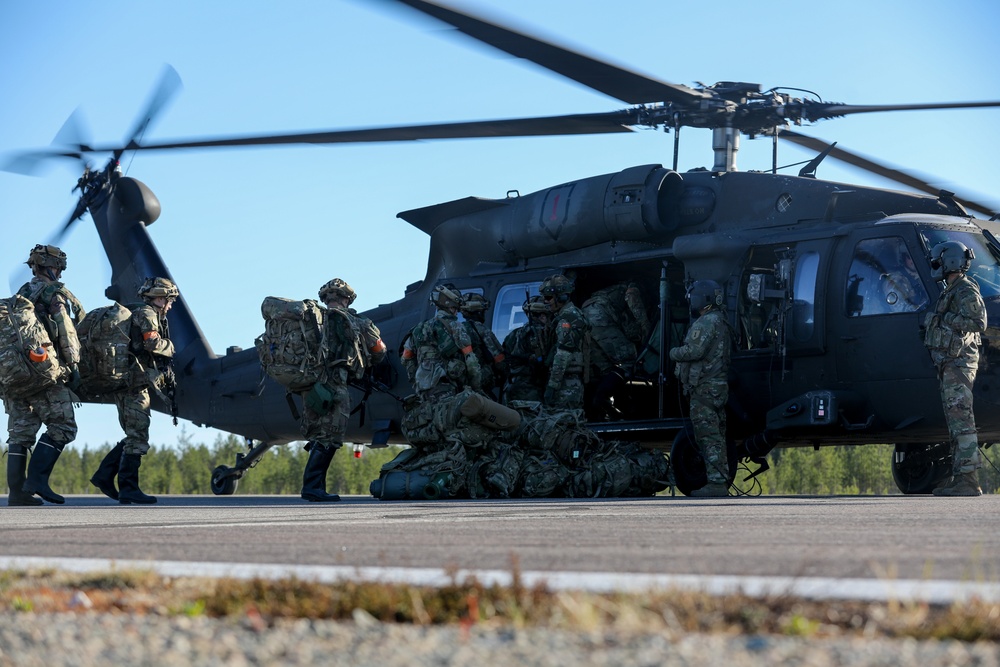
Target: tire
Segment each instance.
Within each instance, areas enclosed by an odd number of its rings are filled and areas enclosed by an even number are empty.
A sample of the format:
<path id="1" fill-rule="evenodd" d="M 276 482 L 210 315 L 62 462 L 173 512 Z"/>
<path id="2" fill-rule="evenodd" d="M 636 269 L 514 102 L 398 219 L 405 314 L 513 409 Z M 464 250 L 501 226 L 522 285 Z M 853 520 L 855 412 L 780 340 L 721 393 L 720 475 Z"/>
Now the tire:
<path id="1" fill-rule="evenodd" d="M 670 462 L 676 487 L 683 495 L 690 496 L 692 492 L 708 484 L 704 460 L 694 440 L 693 431 L 688 427 L 678 432 L 671 447 L 670 456 Z M 727 461 L 729 470 L 728 483 L 731 487 L 734 480 L 738 466 L 734 443 L 727 441 Z"/>
<path id="2" fill-rule="evenodd" d="M 908 495 L 915 494 L 929 494 L 944 479 L 951 473 L 951 449 L 949 443 L 927 444 L 899 444 L 895 445 L 891 468 L 894 481 L 901 493 Z"/>
<path id="3" fill-rule="evenodd" d="M 237 476 L 229 474 L 234 469 L 221 465 L 214 468 L 211 478 L 211 489 L 214 495 L 233 495 L 237 488 L 239 480 Z"/>

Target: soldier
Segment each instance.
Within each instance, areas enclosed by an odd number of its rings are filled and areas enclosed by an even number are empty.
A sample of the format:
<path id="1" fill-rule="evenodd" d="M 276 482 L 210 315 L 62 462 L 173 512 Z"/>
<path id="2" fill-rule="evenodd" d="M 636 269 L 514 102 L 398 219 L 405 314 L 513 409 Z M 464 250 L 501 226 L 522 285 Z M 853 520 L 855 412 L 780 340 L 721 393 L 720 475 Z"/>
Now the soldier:
<path id="1" fill-rule="evenodd" d="M 429 299 L 438 308 L 434 317 L 419 324 L 413 328 L 404 343 L 401 360 L 413 387 L 422 399 L 455 395 L 468 386 L 477 391 L 482 391 L 482 371 L 471 341 L 464 327 L 458 322 L 457 317 L 463 298 L 461 292 L 451 284 L 436 286 Z"/>
<path id="2" fill-rule="evenodd" d="M 641 293 L 636 283 L 629 281 L 619 283 L 597 291 L 583 304 L 582 310 L 591 326 L 592 350 L 592 363 L 598 379 L 590 403 L 589 412 L 592 419 L 605 419 L 612 415 L 620 417 L 621 413 L 614 405 L 614 395 L 625 386 L 625 381 L 633 369 L 638 353 L 650 336 L 650 324 Z"/>
<path id="3" fill-rule="evenodd" d="M 62 504 L 66 500 L 49 487 L 49 477 L 65 446 L 75 438 L 77 431 L 71 389 L 75 389 L 79 382 L 80 345 L 75 328 L 85 313 L 78 300 L 59 280 L 67 265 L 66 254 L 54 245 L 36 245 L 30 252 L 27 263 L 33 274 L 32 279 L 18 290 L 18 294 L 33 302 L 37 318 L 45 327 L 59 361 L 67 370 L 62 381 L 34 395 L 24 398 L 5 398 L 4 403 L 8 418 L 8 457 L 7 478 L 9 490 L 8 506 L 42 505 L 42 501 L 32 496 L 37 495 L 51 503 Z M 40 437 L 28 464 L 27 453 L 35 444 L 36 434 L 44 423 L 46 432 Z"/>
<path id="4" fill-rule="evenodd" d="M 306 448 L 310 453 L 304 470 L 301 497 L 311 502 L 335 502 L 340 500 L 340 495 L 326 493 L 326 476 L 335 453 L 343 446 L 350 413 L 349 380 L 360 378 L 364 374 L 366 349 L 373 359 L 384 357 L 385 351 L 378 329 L 371 321 L 351 313 L 349 307 L 356 298 L 356 292 L 343 280 L 336 278 L 321 286 L 318 297 L 327 307 L 324 324 L 324 338 L 329 366 L 325 381 L 317 384 L 311 389 L 301 393 L 304 407 L 300 428 L 307 441 Z"/>
<path id="5" fill-rule="evenodd" d="M 707 484 L 690 495 L 696 497 L 727 497 L 729 481 L 726 439 L 726 419 L 725 408 L 728 397 L 728 373 L 732 342 L 730 327 L 722 311 L 723 293 L 721 286 L 713 280 L 700 280 L 693 283 L 687 294 L 693 322 L 685 337 L 684 344 L 669 350 L 670 359 L 677 362 L 675 373 L 690 396 L 690 414 L 695 440 L 706 464 Z"/>
<path id="6" fill-rule="evenodd" d="M 149 450 L 149 429 L 151 421 L 151 389 L 166 405 L 171 405 L 174 382 L 172 369 L 174 346 L 169 337 L 167 314 L 179 295 L 179 290 L 171 280 L 162 277 L 146 278 L 136 293 L 143 303 L 129 305 L 131 312 L 129 352 L 132 360 L 130 386 L 114 394 L 120 424 L 126 435 L 104 458 L 90 481 L 108 497 L 118 500 L 120 504 L 155 504 L 158 498 L 146 494 L 139 488 L 139 470 L 142 458 Z M 118 488 L 116 492 L 113 480 L 117 474 Z"/>
<path id="7" fill-rule="evenodd" d="M 508 364 L 508 379 L 503 393 L 504 399 L 508 405 L 511 401 L 542 401 L 548 378 L 548 367 L 546 361 L 552 345 L 551 312 L 540 296 L 535 296 L 523 303 L 522 308 L 529 320 L 522 326 L 511 331 L 504 340 L 503 346 Z"/>
<path id="8" fill-rule="evenodd" d="M 472 343 L 480 366 L 482 377 L 482 390 L 488 396 L 495 399 L 494 388 L 503 388 L 507 370 L 507 365 L 503 348 L 493 331 L 485 323 L 485 313 L 491 305 L 489 300 L 476 292 L 464 295 L 460 310 L 465 320 L 463 325 Z"/>
<path id="9" fill-rule="evenodd" d="M 589 376 L 590 352 L 590 326 L 585 316 L 569 299 L 574 287 L 573 281 L 560 273 L 545 279 L 539 287 L 539 292 L 550 309 L 554 322 L 554 351 L 543 401 L 547 407 L 561 409 L 584 410 L 584 386 Z"/>
<path id="10" fill-rule="evenodd" d="M 966 275 L 974 258 L 974 252 L 959 241 L 949 241 L 936 245 L 931 252 L 932 276 L 946 283 L 931 312 L 926 315 L 925 344 L 937 369 L 942 402 L 951 441 L 952 475 L 932 491 L 937 496 L 981 496 L 977 470 L 982 466 L 973 411 L 973 386 L 979 364 L 981 337 L 987 326 L 986 308 L 977 283 Z"/>

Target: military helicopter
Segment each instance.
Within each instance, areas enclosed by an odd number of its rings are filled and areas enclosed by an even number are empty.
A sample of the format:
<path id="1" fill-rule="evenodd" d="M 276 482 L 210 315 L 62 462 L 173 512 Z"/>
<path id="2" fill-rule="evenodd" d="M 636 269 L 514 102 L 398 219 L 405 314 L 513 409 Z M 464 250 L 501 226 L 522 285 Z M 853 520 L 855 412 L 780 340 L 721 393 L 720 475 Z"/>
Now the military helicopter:
<path id="1" fill-rule="evenodd" d="M 159 217 L 159 202 L 147 186 L 117 170 L 123 152 L 312 143 L 321 144 L 563 134 L 622 133 L 643 127 L 666 129 L 674 134 L 674 163 L 641 165 L 502 199 L 466 198 L 406 211 L 397 216 L 431 237 L 426 277 L 408 286 L 402 299 L 364 312 L 378 324 L 386 341 L 398 344 L 414 324 L 432 314 L 427 296 L 444 281 L 490 298 L 493 329 L 500 338 L 525 320 L 520 305 L 544 277 L 558 271 L 573 271 L 578 302 L 595 290 L 626 279 L 641 284 L 648 304 L 659 307 L 655 337 L 668 347 L 680 343 L 688 321 L 683 293 L 692 280 L 712 279 L 724 286 L 725 306 L 739 342 L 734 354 L 729 428 L 734 454 L 762 465 L 770 448 L 895 442 L 892 472 L 902 493 L 927 493 L 947 471 L 946 431 L 935 376 L 919 332 L 924 312 L 940 290 L 924 260 L 930 248 L 942 240 L 958 239 L 976 252 L 972 274 L 979 282 L 993 322 L 1000 321 L 1000 251 L 992 207 L 933 187 L 918 178 L 792 130 L 788 126 L 861 113 L 1000 106 L 1000 102 L 858 106 L 823 102 L 737 81 L 693 88 L 655 80 L 445 6 L 419 0 L 397 0 L 483 42 L 548 69 L 630 105 L 624 110 L 564 116 L 163 142 L 140 141 L 141 129 L 167 96 L 159 93 L 123 146 L 75 146 L 61 154 L 113 153 L 111 163 L 80 178 L 81 202 L 71 218 L 90 212 L 112 267 L 109 299 L 127 300 L 146 275 L 171 275 L 145 229 Z M 178 416 L 247 437 L 252 446 L 234 465 L 213 470 L 213 492 L 226 495 L 269 447 L 300 438 L 282 387 L 262 377 L 256 351 L 232 348 L 216 356 L 183 298 L 170 311 L 171 332 L 177 348 Z M 604 437 L 639 440 L 670 451 L 676 484 L 685 494 L 702 485 L 704 472 L 693 448 L 677 386 L 656 345 L 649 346 L 645 373 L 632 368 L 614 400 L 622 414 L 590 425 Z M 354 399 L 366 407 L 352 417 L 349 439 L 378 446 L 401 441 L 399 397 L 410 392 L 395 354 L 374 379 L 385 391 L 354 390 Z M 741 135 L 765 136 L 813 149 L 819 154 L 794 176 L 778 175 L 776 158 L 769 173 L 735 170 Z M 999 439 L 994 386 L 1000 341 L 991 327 L 976 388 L 978 426 L 984 443 Z M 844 161 L 926 193 L 918 195 L 819 180 L 815 172 L 826 158 Z M 677 160 L 680 130 L 685 127 L 712 129 L 715 160 L 711 169 L 680 172 Z M 907 277 L 907 287 L 887 279 L 897 273 Z"/>

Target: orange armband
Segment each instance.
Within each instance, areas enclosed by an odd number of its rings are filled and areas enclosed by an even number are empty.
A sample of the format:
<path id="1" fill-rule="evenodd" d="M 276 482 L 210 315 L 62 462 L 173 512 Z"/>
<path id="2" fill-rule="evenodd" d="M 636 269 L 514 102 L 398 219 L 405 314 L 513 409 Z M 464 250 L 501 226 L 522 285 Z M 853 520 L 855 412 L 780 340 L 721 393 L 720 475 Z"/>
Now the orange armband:
<path id="1" fill-rule="evenodd" d="M 503 362 L 505 358 L 505 356 L 502 352 L 494 357 L 494 363 L 498 364 Z"/>
<path id="2" fill-rule="evenodd" d="M 376 354 L 381 353 L 386 351 L 386 347 L 384 343 L 381 339 L 378 339 L 375 344 L 371 346 L 370 351 Z"/>
<path id="3" fill-rule="evenodd" d="M 403 359 L 411 359 L 417 357 L 414 351 L 408 348 L 405 348 L 401 355 Z"/>
<path id="4" fill-rule="evenodd" d="M 149 331 L 144 333 L 143 334 L 143 340 L 145 341 L 159 339 L 160 337 L 157 331 Z"/>
<path id="5" fill-rule="evenodd" d="M 474 348 L 470 345 L 465 347 L 461 349 L 462 354 L 467 355 L 465 356 L 472 354 Z"/>

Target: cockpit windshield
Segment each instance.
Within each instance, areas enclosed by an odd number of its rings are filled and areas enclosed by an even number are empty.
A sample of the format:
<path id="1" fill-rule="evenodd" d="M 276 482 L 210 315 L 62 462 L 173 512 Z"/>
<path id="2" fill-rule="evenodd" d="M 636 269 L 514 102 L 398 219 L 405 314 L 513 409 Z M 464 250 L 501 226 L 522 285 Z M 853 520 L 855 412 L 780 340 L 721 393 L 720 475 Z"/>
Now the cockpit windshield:
<path id="1" fill-rule="evenodd" d="M 1000 246 L 992 247 L 989 240 L 984 236 L 980 234 L 952 229 L 934 228 L 926 228 L 920 230 L 922 241 L 929 255 L 930 250 L 937 244 L 948 241 L 959 241 L 972 250 L 975 256 L 972 262 L 968 275 L 976 280 L 984 299 L 1000 296 Z"/>

